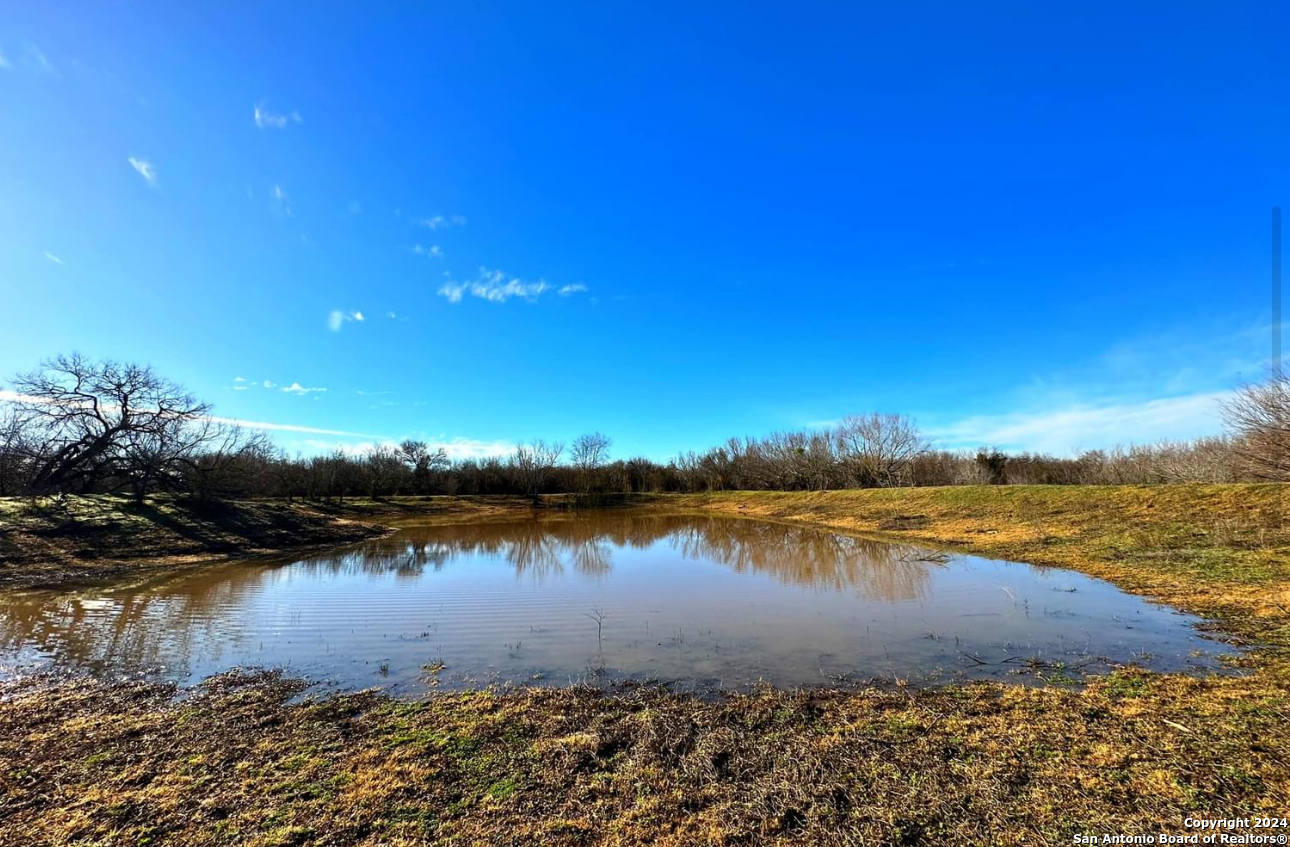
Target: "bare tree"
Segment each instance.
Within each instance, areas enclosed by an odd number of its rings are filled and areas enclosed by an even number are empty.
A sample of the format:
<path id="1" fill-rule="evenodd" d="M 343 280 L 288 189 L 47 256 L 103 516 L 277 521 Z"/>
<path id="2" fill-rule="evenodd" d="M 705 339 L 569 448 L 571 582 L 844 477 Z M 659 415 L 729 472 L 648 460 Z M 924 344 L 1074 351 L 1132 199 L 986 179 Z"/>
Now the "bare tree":
<path id="1" fill-rule="evenodd" d="M 840 481 L 834 479 L 833 470 L 837 464 L 835 441 L 831 432 L 827 431 L 811 433 L 799 451 L 802 476 L 807 488 L 813 490 L 821 490 L 840 485 Z"/>
<path id="2" fill-rule="evenodd" d="M 702 490 L 706 482 L 703 475 L 702 461 L 699 455 L 692 450 L 680 454 L 673 460 L 672 464 L 676 469 L 685 491 L 690 492 L 696 492 Z"/>
<path id="3" fill-rule="evenodd" d="M 1268 377 L 1263 383 L 1244 386 L 1224 408 L 1227 424 L 1237 433 L 1235 448 L 1242 470 L 1253 478 L 1268 481 L 1290 481 L 1290 377 L 1281 366 L 1270 370 Z"/>
<path id="4" fill-rule="evenodd" d="M 361 489 L 363 481 L 363 468 L 358 460 L 346 454 L 344 450 L 337 448 L 327 455 L 313 457 L 309 462 L 309 469 L 311 493 L 329 503 L 335 497 L 338 503 L 343 504 L 345 496 Z"/>
<path id="5" fill-rule="evenodd" d="M 25 417 L 15 405 L 8 403 L 0 404 L 0 496 L 7 496 L 26 490 L 33 457 L 37 452 L 30 443 L 29 427 Z"/>
<path id="6" fill-rule="evenodd" d="M 92 490 L 108 481 L 115 481 L 115 487 L 132 486 L 138 495 L 175 472 L 172 460 L 179 452 L 199 450 L 214 435 L 209 426 L 209 406 L 196 400 L 181 387 L 155 374 L 150 367 L 109 361 L 92 362 L 78 354 L 51 359 L 38 370 L 17 377 L 13 383 L 21 397 L 17 405 L 42 444 L 42 453 L 34 464 L 30 485 L 34 491 L 82 492 Z"/>
<path id="7" fill-rule="evenodd" d="M 305 491 L 308 472 L 308 466 L 303 457 L 298 455 L 294 460 L 288 457 L 285 453 L 280 451 L 270 458 L 268 470 L 268 476 L 275 483 L 278 495 L 287 497 L 287 501 L 290 505 L 296 496 L 301 495 Z"/>
<path id="8" fill-rule="evenodd" d="M 395 454 L 411 471 L 413 479 L 413 487 L 416 493 L 423 494 L 428 491 L 432 474 L 449 466 L 447 454 L 443 448 L 436 448 L 432 450 L 426 442 L 409 439 L 402 442 L 395 450 Z"/>
<path id="9" fill-rule="evenodd" d="M 910 467 L 913 460 L 928 449 L 928 445 L 919 432 L 914 421 L 902 415 L 874 413 L 863 417 L 853 416 L 845 418 L 835 433 L 839 450 L 857 484 L 864 486 L 895 486 L 908 484 Z"/>
<path id="10" fill-rule="evenodd" d="M 374 500 L 386 494 L 399 494 L 400 482 L 406 481 L 404 463 L 395 447 L 383 445 L 372 448 L 362 459 L 362 473 L 368 486 L 368 496 Z"/>
<path id="11" fill-rule="evenodd" d="M 527 495 L 536 501 L 551 470 L 555 465 L 563 451 L 563 443 L 548 443 L 540 439 L 536 439 L 529 444 L 519 445 L 512 457 L 512 464 Z"/>
<path id="12" fill-rule="evenodd" d="M 575 439 L 572 446 L 570 459 L 578 474 L 578 483 L 582 494 L 588 494 L 596 481 L 596 475 L 607 459 L 611 440 L 608 436 L 596 432 L 582 435 Z"/>
<path id="13" fill-rule="evenodd" d="M 236 426 L 216 424 L 203 431 L 203 440 L 199 450 L 182 455 L 178 461 L 188 469 L 188 489 L 200 500 L 233 496 L 244 496 L 262 489 L 272 476 L 277 460 L 271 441 L 263 433 L 252 433 Z M 287 495 L 289 503 L 293 492 L 288 488 Z"/>
<path id="14" fill-rule="evenodd" d="M 163 416 L 146 427 L 128 429 L 121 434 L 123 449 L 116 472 L 118 487 L 130 487 L 137 502 L 142 501 L 148 492 L 157 490 L 175 492 L 194 488 L 203 493 L 201 460 L 213 445 L 217 453 L 233 446 L 241 438 L 238 428 L 218 425 L 205 418 L 192 419 L 181 416 Z M 223 464 L 217 455 L 209 468 Z"/>

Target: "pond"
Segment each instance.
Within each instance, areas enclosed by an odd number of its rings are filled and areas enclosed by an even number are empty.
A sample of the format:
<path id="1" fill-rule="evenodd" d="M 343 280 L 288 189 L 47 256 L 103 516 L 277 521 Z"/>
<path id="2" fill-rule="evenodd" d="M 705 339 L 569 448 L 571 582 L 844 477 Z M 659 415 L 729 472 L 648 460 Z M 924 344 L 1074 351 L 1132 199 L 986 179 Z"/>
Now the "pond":
<path id="1" fill-rule="evenodd" d="M 389 537 L 285 563 L 233 563 L 77 590 L 10 592 L 0 599 L 0 659 L 6 669 L 56 668 L 113 676 L 141 674 L 188 682 L 237 666 L 266 665 L 349 688 L 380 686 L 399 693 L 504 683 L 556 685 L 654 679 L 689 691 L 747 687 L 760 681 L 782 686 L 841 685 L 900 679 L 921 686 L 976 678 L 1069 683 L 1121 663 L 1168 671 L 1213 669 L 1235 649 L 1201 635 L 1197 619 L 1073 571 L 954 555 L 796 526 L 725 517 L 583 512 L 568 516 L 446 526 L 408 524 Z"/>

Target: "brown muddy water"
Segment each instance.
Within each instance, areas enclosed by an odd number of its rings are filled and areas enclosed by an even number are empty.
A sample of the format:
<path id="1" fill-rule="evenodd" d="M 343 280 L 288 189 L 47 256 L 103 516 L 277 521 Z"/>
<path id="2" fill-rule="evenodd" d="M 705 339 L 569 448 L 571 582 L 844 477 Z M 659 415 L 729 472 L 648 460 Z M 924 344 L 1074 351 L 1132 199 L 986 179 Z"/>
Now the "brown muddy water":
<path id="1" fill-rule="evenodd" d="M 1123 663 L 1167 671 L 1213 669 L 1234 648 L 1201 636 L 1199 620 L 1076 572 L 936 552 L 806 528 L 734 518 L 584 513 L 575 516 L 450 526 L 408 525 L 390 537 L 283 564 L 237 563 L 68 591 L 11 592 L 0 598 L 0 661 L 6 674 L 35 669 L 85 671 L 104 676 L 149 675 L 189 683 L 236 666 L 268 666 L 348 688 L 379 686 L 398 692 L 507 683 L 555 685 L 653 679 L 687 690 L 743 688 L 761 681 L 783 686 L 840 685 L 899 679 L 921 684 L 983 679 L 1068 683 Z"/>

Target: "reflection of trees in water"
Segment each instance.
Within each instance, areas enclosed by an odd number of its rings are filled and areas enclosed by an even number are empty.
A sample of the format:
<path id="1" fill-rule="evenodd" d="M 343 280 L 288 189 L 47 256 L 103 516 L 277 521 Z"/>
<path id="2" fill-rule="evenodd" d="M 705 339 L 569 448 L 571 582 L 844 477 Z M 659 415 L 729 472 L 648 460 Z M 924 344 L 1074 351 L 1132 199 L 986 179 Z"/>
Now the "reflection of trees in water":
<path id="1" fill-rule="evenodd" d="M 450 559 L 473 554 L 506 561 L 520 574 L 539 578 L 571 571 L 586 576 L 600 576 L 611 571 L 613 548 L 645 549 L 662 541 L 670 541 L 686 558 L 713 560 L 739 572 L 770 574 L 785 583 L 835 590 L 855 589 L 871 598 L 893 600 L 915 599 L 925 592 L 930 570 L 916 549 L 802 527 L 723 517 L 604 514 L 518 522 L 406 527 L 395 537 L 366 543 L 340 556 L 314 558 L 301 566 L 336 571 L 419 573 L 428 563 L 438 570 Z"/>
<path id="2" fill-rule="evenodd" d="M 368 574 L 373 575 L 393 574 L 398 577 L 416 578 L 428 568 L 439 572 L 458 552 L 449 545 L 399 538 L 373 541 L 347 548 L 339 553 L 321 554 L 292 564 L 291 570 L 315 576 Z"/>
<path id="3" fill-rule="evenodd" d="M 336 554 L 316 556 L 294 564 L 293 569 L 318 574 L 395 574 L 401 576 L 418 576 L 428 567 L 440 571 L 450 560 L 467 556 L 479 556 L 506 561 L 514 567 L 517 574 L 540 578 L 565 572 L 566 567 L 583 576 L 602 576 L 611 570 L 611 542 L 594 528 L 583 526 L 581 521 L 532 521 L 517 523 L 405 528 L 394 537 L 366 542 Z"/>
<path id="4" fill-rule="evenodd" d="M 793 526 L 719 517 L 606 514 L 507 523 L 485 523 L 450 526 L 410 526 L 395 535 L 278 567 L 235 565 L 194 571 L 139 586 L 104 589 L 95 601 L 76 594 L 26 594 L 0 599 L 0 650 L 12 652 L 27 644 L 93 669 L 104 670 L 124 665 L 139 668 L 166 663 L 172 671 L 189 668 L 199 645 L 213 652 L 246 637 L 228 611 L 250 608 L 249 598 L 273 582 L 306 576 L 391 574 L 399 578 L 417 578 L 427 569 L 440 570 L 457 558 L 480 556 L 507 561 L 518 574 L 540 579 L 568 571 L 597 578 L 611 572 L 613 548 L 643 549 L 667 540 L 690 559 L 717 561 L 740 573 L 768 574 L 785 583 L 834 590 L 855 589 L 868 598 L 891 600 L 915 599 L 925 592 L 931 569 L 913 549 Z"/>
<path id="5" fill-rule="evenodd" d="M 925 593 L 930 575 L 930 564 L 920 559 L 916 548 L 830 533 L 803 527 L 754 521 L 707 518 L 689 520 L 672 531 L 677 548 L 690 559 L 715 561 L 731 567 L 737 572 L 768 574 L 785 583 L 839 591 L 853 588 L 866 597 L 891 601 L 917 599 Z"/>

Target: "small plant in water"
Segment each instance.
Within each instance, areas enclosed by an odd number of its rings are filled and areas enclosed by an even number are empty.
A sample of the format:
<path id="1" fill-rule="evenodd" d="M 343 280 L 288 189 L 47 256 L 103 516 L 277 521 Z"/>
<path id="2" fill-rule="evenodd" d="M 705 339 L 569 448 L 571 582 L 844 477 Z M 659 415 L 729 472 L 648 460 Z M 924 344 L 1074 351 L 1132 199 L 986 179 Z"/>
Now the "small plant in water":
<path id="1" fill-rule="evenodd" d="M 594 621 L 597 627 L 597 632 L 598 644 L 603 646 L 603 623 L 607 614 L 597 607 L 588 613 L 584 613 L 584 616 Z"/>

